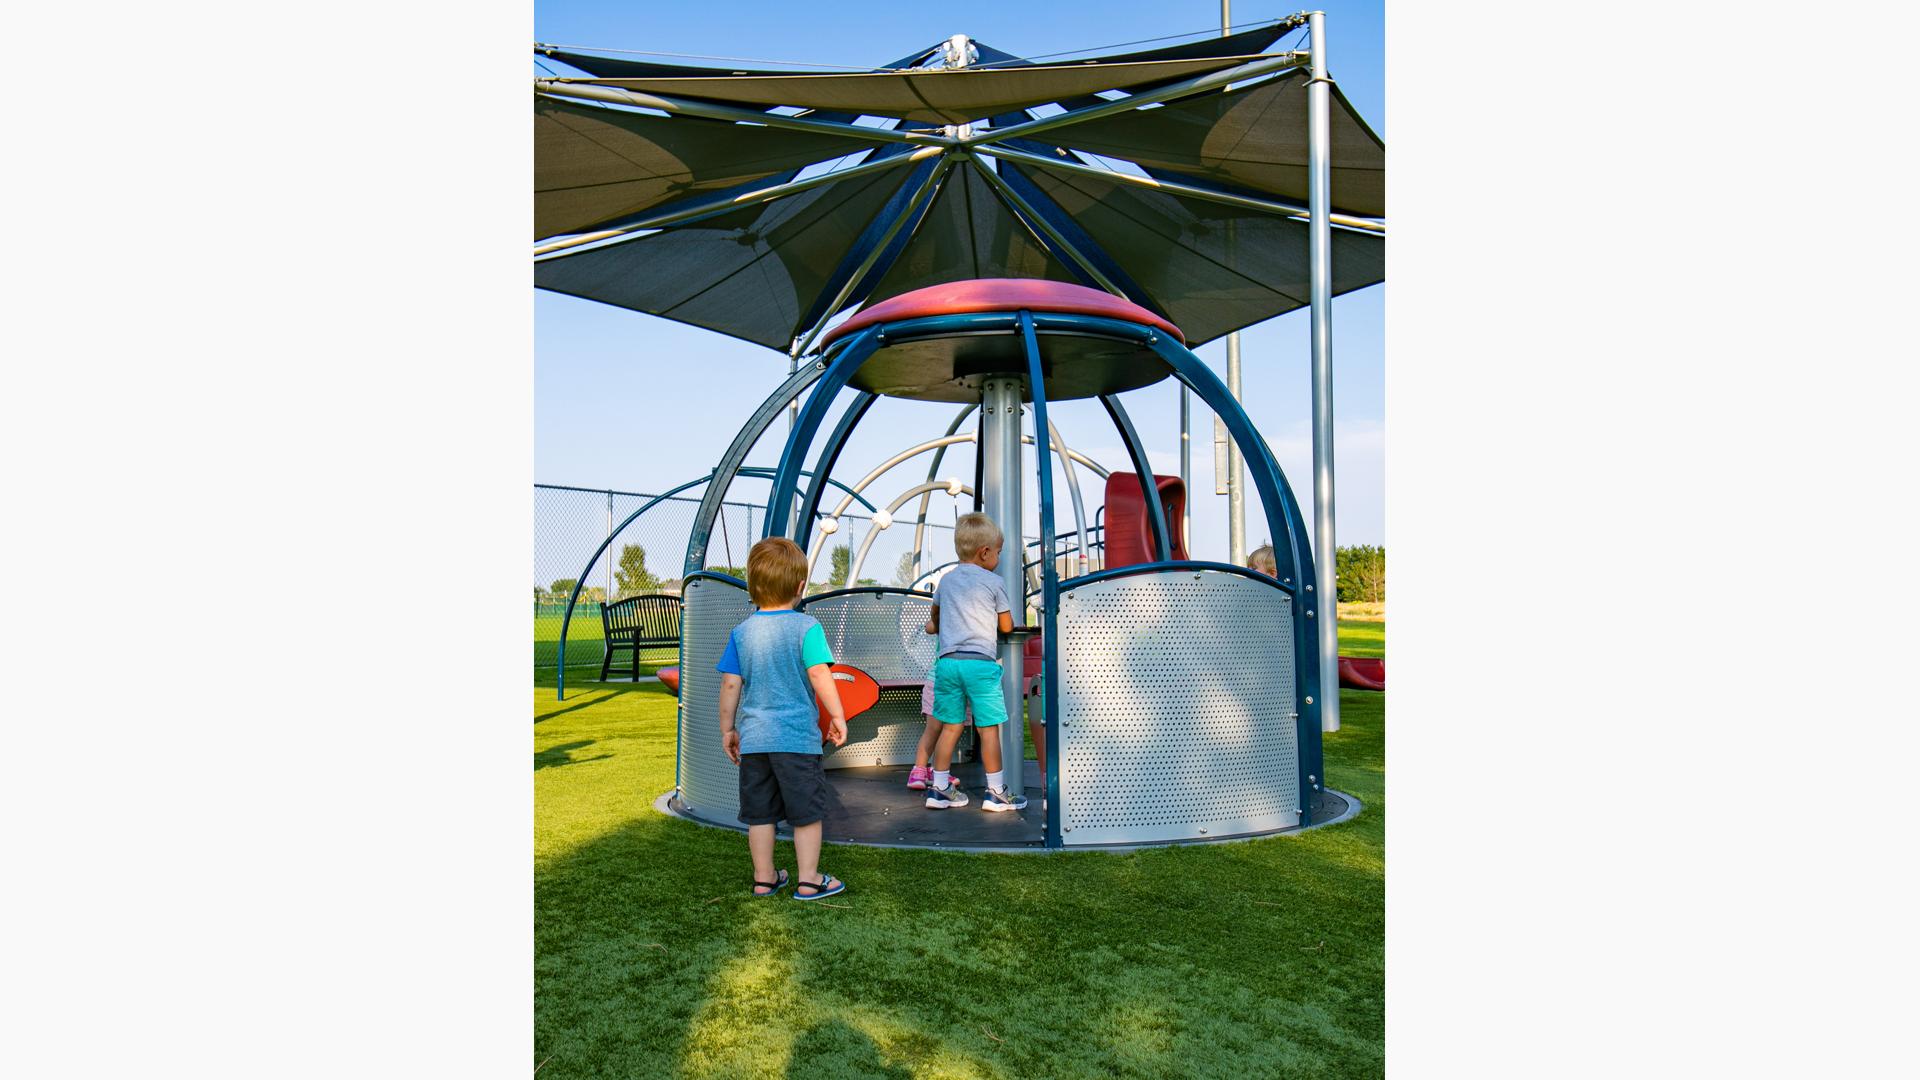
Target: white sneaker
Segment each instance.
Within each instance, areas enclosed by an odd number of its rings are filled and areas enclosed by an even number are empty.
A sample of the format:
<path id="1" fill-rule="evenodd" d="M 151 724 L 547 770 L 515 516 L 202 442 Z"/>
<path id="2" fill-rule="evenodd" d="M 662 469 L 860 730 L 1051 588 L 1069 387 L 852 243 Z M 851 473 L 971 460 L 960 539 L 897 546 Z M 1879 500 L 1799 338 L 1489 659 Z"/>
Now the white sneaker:
<path id="1" fill-rule="evenodd" d="M 1011 794 L 1003 788 L 988 788 L 982 798 L 982 810 L 994 812 L 1004 812 L 1021 810 L 1027 806 L 1027 800 L 1022 796 Z"/>
<path id="2" fill-rule="evenodd" d="M 936 809 L 967 806 L 971 799 L 960 788 L 957 781 L 951 781 L 950 786 L 942 788 L 929 785 L 927 789 L 926 807 Z"/>

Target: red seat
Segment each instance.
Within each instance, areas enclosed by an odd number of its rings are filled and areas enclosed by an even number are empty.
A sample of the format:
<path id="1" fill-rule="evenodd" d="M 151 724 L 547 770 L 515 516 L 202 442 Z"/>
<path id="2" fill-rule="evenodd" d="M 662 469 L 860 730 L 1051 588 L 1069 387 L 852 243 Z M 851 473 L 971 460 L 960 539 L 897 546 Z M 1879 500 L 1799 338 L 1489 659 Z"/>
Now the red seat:
<path id="1" fill-rule="evenodd" d="M 680 669 L 677 665 L 659 668 L 655 673 L 660 682 L 668 687 L 676 696 L 679 692 Z"/>
<path id="2" fill-rule="evenodd" d="M 1114 471 L 1107 479 L 1105 494 L 1105 566 L 1109 569 L 1154 561 L 1152 520 L 1145 504 L 1138 474 Z M 1175 476 L 1156 475 L 1158 490 L 1166 516 L 1173 559 L 1184 560 L 1188 558 L 1183 529 L 1186 496 L 1182 482 Z"/>
<path id="3" fill-rule="evenodd" d="M 988 278 L 959 281 L 933 286 L 898 295 L 861 311 L 823 335 L 822 349 L 842 337 L 875 324 L 939 315 L 1028 310 L 1039 312 L 1095 315 L 1157 327 L 1184 343 L 1184 334 L 1169 321 L 1123 298 L 1080 285 L 1037 279 Z"/>

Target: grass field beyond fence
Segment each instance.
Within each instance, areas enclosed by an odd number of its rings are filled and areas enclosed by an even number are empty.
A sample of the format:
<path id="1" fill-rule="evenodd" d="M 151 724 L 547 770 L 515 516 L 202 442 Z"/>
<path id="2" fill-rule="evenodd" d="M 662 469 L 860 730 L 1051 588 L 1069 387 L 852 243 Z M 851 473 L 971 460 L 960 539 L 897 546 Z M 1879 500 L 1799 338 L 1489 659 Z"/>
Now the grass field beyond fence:
<path id="1" fill-rule="evenodd" d="M 816 904 L 750 899 L 744 837 L 657 814 L 650 802 L 673 785 L 675 699 L 659 684 L 600 684 L 556 703 L 550 668 L 534 687 L 535 853 L 535 1063 L 541 1077 L 1023 1078 L 1376 1076 L 1382 1072 L 1384 971 L 1384 694 L 1342 691 L 1343 730 L 1326 736 L 1327 782 L 1366 803 L 1357 820 L 1293 836 L 1124 854 L 977 855 L 828 845 L 823 867 L 850 883 L 846 894 Z M 1342 625 L 1342 653 L 1362 655 L 1383 624 Z M 792 869 L 791 844 L 780 844 L 778 863 Z"/>

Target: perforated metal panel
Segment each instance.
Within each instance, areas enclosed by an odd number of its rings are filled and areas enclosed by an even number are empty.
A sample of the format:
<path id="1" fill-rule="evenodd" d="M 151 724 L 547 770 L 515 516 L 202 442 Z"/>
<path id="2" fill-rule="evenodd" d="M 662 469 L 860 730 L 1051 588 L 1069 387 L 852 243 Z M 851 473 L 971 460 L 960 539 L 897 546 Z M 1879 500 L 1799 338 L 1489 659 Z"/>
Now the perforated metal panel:
<path id="1" fill-rule="evenodd" d="M 753 613 L 754 608 L 746 590 L 727 581 L 697 577 L 683 586 L 682 642 L 679 729 L 679 782 L 682 802 L 702 816 L 727 822 L 739 816 L 738 772 L 721 747 L 718 718 L 720 676 L 716 669 L 733 629 Z"/>
<path id="2" fill-rule="evenodd" d="M 1136 574 L 1075 587 L 1062 596 L 1058 620 L 1061 665 L 1060 726 L 1063 844 L 1080 845 L 1195 839 L 1271 831 L 1300 824 L 1295 684 L 1290 597 L 1275 586 L 1221 571 L 1185 570 Z"/>
<path id="3" fill-rule="evenodd" d="M 914 686 L 884 690 L 877 705 L 849 722 L 848 742 L 824 755 L 823 766 L 828 769 L 859 766 L 911 764 L 924 724 L 920 707 L 920 684 L 929 679 L 937 640 L 923 631 L 931 609 L 931 598 L 923 594 L 879 593 L 851 593 L 806 601 L 801 609 L 819 621 L 837 662 L 859 667 L 883 684 L 906 681 Z"/>

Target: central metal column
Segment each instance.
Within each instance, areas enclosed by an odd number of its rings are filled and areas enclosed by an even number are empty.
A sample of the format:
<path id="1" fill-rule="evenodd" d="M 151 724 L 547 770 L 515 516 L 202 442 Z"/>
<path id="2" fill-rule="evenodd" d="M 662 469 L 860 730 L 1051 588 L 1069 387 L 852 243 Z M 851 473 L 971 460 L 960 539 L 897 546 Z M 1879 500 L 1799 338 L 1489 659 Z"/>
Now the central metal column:
<path id="1" fill-rule="evenodd" d="M 1311 76 L 1308 85 L 1310 324 L 1312 405 L 1315 582 L 1319 596 L 1319 655 L 1323 681 L 1322 730 L 1340 731 L 1338 675 L 1334 441 L 1331 335 L 1331 289 L 1329 84 L 1324 13 L 1316 11 L 1309 14 Z"/>
<path id="2" fill-rule="evenodd" d="M 997 571 L 1007 590 L 1015 626 L 1026 625 L 1025 585 L 1023 563 L 1023 527 L 1021 421 L 1025 379 L 1017 375 L 993 375 L 982 382 L 979 451 L 982 468 L 980 497 L 982 509 L 999 527 L 1006 538 Z M 1000 642 L 998 653 L 1003 671 L 1003 687 L 1009 720 L 999 730 L 1006 788 L 1015 794 L 1023 791 L 1024 726 L 1021 694 L 1023 644 L 1019 637 Z"/>

